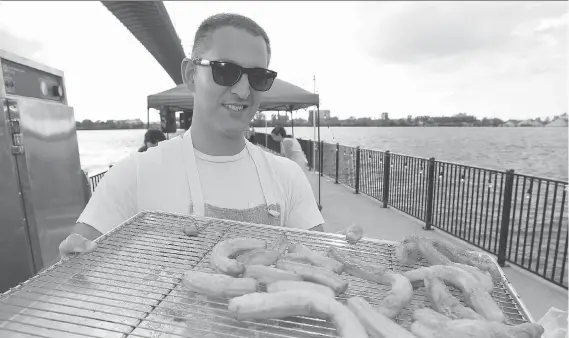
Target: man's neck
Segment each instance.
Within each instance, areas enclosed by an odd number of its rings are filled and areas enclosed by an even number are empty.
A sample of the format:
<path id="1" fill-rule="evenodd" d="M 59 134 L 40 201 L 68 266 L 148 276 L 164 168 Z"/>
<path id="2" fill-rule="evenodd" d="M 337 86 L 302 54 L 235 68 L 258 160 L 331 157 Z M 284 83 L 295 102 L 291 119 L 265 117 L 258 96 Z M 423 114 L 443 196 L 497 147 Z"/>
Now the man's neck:
<path id="1" fill-rule="evenodd" d="M 216 130 L 213 130 L 205 126 L 197 125 L 192 124 L 190 128 L 192 140 L 195 149 L 202 153 L 212 156 L 232 156 L 241 152 L 245 146 L 245 141 L 243 136 L 233 138 L 223 134 Z"/>

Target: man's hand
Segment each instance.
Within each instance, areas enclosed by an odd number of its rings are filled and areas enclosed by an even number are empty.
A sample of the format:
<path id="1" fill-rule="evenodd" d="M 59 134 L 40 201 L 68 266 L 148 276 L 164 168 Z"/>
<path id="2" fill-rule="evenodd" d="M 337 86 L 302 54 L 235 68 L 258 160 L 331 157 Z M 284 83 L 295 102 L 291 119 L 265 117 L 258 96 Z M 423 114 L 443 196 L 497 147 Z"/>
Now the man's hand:
<path id="1" fill-rule="evenodd" d="M 59 247 L 59 251 L 62 257 L 64 257 L 74 253 L 84 253 L 93 251 L 97 247 L 96 243 L 92 241 L 87 239 L 81 235 L 76 233 L 71 233 L 65 240 L 60 243 Z"/>
<path id="2" fill-rule="evenodd" d="M 351 224 L 350 226 L 341 230 L 336 232 L 336 234 L 339 234 L 346 235 L 346 240 L 351 243 L 353 244 L 359 241 L 363 236 L 363 229 L 359 226 L 355 224 Z"/>
<path id="3" fill-rule="evenodd" d="M 77 223 L 74 227 L 69 236 L 65 240 L 60 243 L 59 248 L 60 255 L 64 257 L 74 253 L 84 253 L 93 251 L 97 246 L 97 245 L 93 240 L 103 235 L 97 230 L 90 226 L 86 224 L 81 223 Z"/>

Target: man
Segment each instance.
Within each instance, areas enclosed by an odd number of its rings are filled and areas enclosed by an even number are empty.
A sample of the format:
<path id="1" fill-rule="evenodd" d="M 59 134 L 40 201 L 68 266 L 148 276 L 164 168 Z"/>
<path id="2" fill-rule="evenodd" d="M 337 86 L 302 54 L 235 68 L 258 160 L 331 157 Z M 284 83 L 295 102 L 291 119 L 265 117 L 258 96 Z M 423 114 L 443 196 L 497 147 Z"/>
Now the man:
<path id="1" fill-rule="evenodd" d="M 100 183 L 72 231 L 85 237 L 82 243 L 66 239 L 59 247 L 63 255 L 86 247 L 95 248 L 88 240 L 92 240 L 109 231 L 141 210 L 160 211 L 199 215 L 248 222 L 322 231 L 323 220 L 316 203 L 309 182 L 298 165 L 288 159 L 269 154 L 245 140 L 244 133 L 259 107 L 262 96 L 271 86 L 277 74 L 268 69 L 271 53 L 270 41 L 264 30 L 250 18 L 234 14 L 217 14 L 203 21 L 195 35 L 191 59 L 185 58 L 182 63 L 182 74 L 185 85 L 194 93 L 194 113 L 191 127 L 184 135 L 162 142 L 160 146 L 133 155 L 114 166 Z"/>
<path id="2" fill-rule="evenodd" d="M 157 146 L 159 142 L 167 140 L 165 135 L 162 131 L 155 129 L 150 129 L 145 133 L 144 138 L 144 142 L 143 146 L 138 149 L 138 152 L 144 152 L 148 150 L 150 148 Z"/>

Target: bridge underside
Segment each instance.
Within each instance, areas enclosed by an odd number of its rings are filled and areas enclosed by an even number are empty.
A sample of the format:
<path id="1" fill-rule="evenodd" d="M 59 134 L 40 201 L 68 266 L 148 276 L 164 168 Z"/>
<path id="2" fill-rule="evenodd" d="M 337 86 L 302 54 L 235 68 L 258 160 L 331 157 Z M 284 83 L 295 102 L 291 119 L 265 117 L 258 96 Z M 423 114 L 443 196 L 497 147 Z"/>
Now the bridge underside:
<path id="1" fill-rule="evenodd" d="M 180 66 L 185 54 L 180 40 L 177 34 L 166 9 L 162 1 L 102 1 L 100 2 L 133 34 L 153 56 L 177 85 L 183 83 L 180 70 Z"/>

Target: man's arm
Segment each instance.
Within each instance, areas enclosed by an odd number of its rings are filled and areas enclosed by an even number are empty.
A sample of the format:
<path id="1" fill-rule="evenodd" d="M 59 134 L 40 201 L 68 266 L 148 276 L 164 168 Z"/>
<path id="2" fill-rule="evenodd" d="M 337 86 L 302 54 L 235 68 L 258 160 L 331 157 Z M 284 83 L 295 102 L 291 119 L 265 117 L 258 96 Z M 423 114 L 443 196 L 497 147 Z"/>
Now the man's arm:
<path id="1" fill-rule="evenodd" d="M 136 173 L 136 164 L 135 160 L 132 156 L 116 164 L 108 171 L 100 182 L 88 203 L 71 231 L 70 236 L 65 239 L 59 246 L 60 254 L 65 255 L 76 252 L 83 252 L 87 246 L 92 250 L 97 246 L 93 244 L 88 246 L 84 243 L 92 241 L 109 231 L 133 215 L 137 212 L 136 186 L 137 182 Z M 76 234 L 81 236 L 71 236 L 71 234 Z"/>
<path id="2" fill-rule="evenodd" d="M 76 223 L 74 227 L 72 228 L 71 233 L 76 233 L 81 235 L 87 239 L 93 241 L 99 237 L 102 236 L 102 233 L 93 227 L 87 224 L 78 222 L 80 223 Z"/>
<path id="3" fill-rule="evenodd" d="M 137 194 L 137 180 L 136 157 L 140 153 L 135 153 L 116 164 L 106 173 L 96 188 L 87 205 L 78 219 L 75 228 L 79 231 L 85 231 L 86 236 L 99 236 L 113 229 L 124 221 L 133 216 L 138 211 Z"/>

